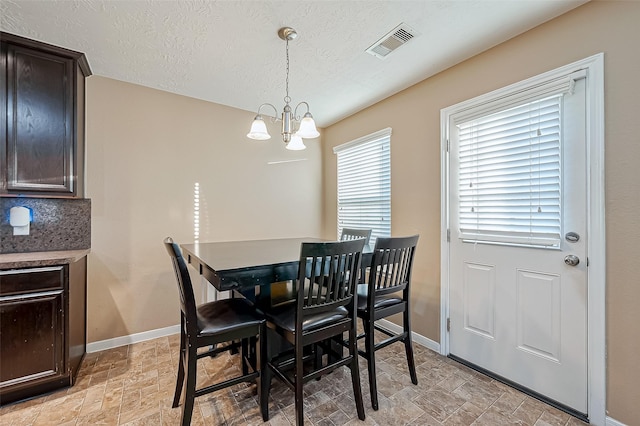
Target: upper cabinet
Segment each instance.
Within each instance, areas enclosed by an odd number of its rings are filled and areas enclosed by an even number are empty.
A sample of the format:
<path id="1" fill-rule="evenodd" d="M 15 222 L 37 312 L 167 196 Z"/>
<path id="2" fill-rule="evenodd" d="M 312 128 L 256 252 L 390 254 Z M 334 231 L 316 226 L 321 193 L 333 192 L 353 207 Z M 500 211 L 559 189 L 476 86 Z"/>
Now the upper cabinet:
<path id="1" fill-rule="evenodd" d="M 91 72 L 84 54 L 6 33 L 0 31 L 0 71 L 2 75 L 0 90 L 2 96 L 1 107 L 1 129 L 0 164 L 2 172 L 0 179 L 0 196 L 71 197 L 84 198 L 84 175 L 85 79 Z"/>

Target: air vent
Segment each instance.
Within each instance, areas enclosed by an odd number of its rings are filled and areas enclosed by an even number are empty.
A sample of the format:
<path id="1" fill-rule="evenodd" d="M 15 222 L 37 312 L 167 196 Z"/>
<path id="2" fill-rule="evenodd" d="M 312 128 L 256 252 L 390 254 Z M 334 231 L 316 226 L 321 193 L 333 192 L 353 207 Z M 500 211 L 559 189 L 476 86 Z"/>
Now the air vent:
<path id="1" fill-rule="evenodd" d="M 407 25 L 402 23 L 384 36 L 365 51 L 381 59 L 385 58 L 392 52 L 415 37 L 419 35 L 419 33 Z"/>

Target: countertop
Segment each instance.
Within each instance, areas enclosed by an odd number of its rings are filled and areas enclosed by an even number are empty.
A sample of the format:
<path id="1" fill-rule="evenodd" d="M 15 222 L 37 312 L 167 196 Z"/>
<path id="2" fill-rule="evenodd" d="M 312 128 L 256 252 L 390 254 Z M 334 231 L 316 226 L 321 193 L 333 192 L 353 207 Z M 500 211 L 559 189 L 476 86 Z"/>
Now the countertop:
<path id="1" fill-rule="evenodd" d="M 66 250 L 58 251 L 36 252 L 20 253 L 0 254 L 0 269 L 28 268 L 29 267 L 47 266 L 73 263 L 90 253 L 90 249 L 83 249 L 81 250 Z"/>

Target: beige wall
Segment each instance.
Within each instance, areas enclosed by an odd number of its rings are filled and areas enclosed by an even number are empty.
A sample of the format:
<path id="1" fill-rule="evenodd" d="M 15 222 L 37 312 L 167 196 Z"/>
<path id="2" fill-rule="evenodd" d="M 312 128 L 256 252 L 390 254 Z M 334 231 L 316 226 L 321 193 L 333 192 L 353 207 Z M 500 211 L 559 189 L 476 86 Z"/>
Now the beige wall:
<path id="1" fill-rule="evenodd" d="M 628 425 L 639 424 L 638 405 L 640 398 L 640 369 L 636 368 L 640 350 L 640 307 L 640 264 L 638 258 L 640 235 L 640 143 L 637 136 L 640 132 L 640 46 L 640 2 L 592 2 L 447 70 L 332 126 L 325 130 L 323 142 L 324 198 L 323 230 L 325 238 L 336 234 L 336 163 L 332 147 L 386 127 L 392 127 L 391 157 L 392 165 L 392 234 L 397 235 L 420 233 L 413 287 L 413 326 L 415 331 L 439 342 L 440 278 L 440 109 L 473 97 L 601 52 L 605 54 L 606 167 L 607 289 L 607 407 L 609 416 Z"/>
<path id="2" fill-rule="evenodd" d="M 255 141 L 245 138 L 254 114 L 240 110 L 92 75 L 87 82 L 87 197 L 92 199 L 92 249 L 88 265 L 88 342 L 94 342 L 179 324 L 178 295 L 170 261 L 162 243 L 164 237 L 171 236 L 180 243 L 194 241 L 194 184 L 200 184 L 200 241 L 218 241 L 297 236 L 319 236 L 321 223 L 321 154 L 319 141 L 309 141 L 307 151 L 295 152 L 286 150 L 274 124 L 271 141 Z M 266 162 L 301 158 L 307 161 L 268 165 Z M 197 284 L 200 278 L 192 276 Z"/>

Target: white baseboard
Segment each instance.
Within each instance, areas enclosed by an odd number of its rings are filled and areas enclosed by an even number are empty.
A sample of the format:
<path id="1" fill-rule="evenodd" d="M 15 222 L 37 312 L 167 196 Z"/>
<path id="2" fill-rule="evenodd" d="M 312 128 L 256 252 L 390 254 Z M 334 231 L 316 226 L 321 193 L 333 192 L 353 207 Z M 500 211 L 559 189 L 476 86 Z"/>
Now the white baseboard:
<path id="1" fill-rule="evenodd" d="M 420 344 L 420 345 L 432 350 L 440 354 L 440 344 L 413 331 L 411 333 L 413 343 Z M 402 327 L 388 320 L 383 319 L 376 322 L 380 327 L 387 329 L 392 332 L 397 333 L 402 332 Z"/>
<path id="2" fill-rule="evenodd" d="M 609 417 L 606 417 L 606 426 L 627 426 L 626 424 L 613 419 Z"/>
<path id="3" fill-rule="evenodd" d="M 180 325 L 175 325 L 167 327 L 129 335 L 90 343 L 87 344 L 86 351 L 88 353 L 92 353 L 140 342 L 179 333 L 180 331 Z"/>
<path id="4" fill-rule="evenodd" d="M 92 353 L 127 345 L 141 342 L 178 333 L 180 332 L 180 325 L 172 326 L 148 331 L 90 343 L 88 343 L 86 349 L 87 353 Z M 440 348 L 440 344 L 417 333 L 412 331 L 412 339 L 414 343 L 419 344 L 432 350 L 439 353 Z M 402 331 L 401 327 L 387 320 L 384 319 L 377 322 L 380 326 L 393 332 L 398 333 Z M 624 426 L 626 425 L 613 423 L 610 426 Z"/>

